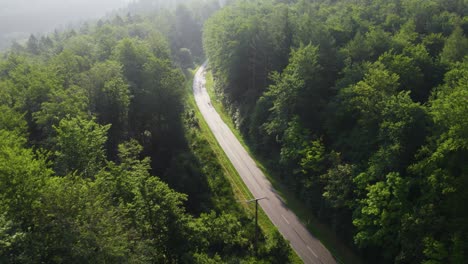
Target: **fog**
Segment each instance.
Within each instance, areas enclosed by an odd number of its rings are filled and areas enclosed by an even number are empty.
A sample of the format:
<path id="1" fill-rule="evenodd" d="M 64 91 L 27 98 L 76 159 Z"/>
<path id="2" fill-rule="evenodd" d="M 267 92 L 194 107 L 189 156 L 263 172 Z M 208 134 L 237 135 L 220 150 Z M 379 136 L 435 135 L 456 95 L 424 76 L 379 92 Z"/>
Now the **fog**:
<path id="1" fill-rule="evenodd" d="M 28 36 L 32 33 L 38 33 L 50 31 L 56 28 L 65 27 L 76 22 L 94 18 L 99 18 L 116 9 L 123 7 L 128 3 L 135 0 L 0 0 L 0 49 L 10 43 L 12 39 L 24 38 Z"/>

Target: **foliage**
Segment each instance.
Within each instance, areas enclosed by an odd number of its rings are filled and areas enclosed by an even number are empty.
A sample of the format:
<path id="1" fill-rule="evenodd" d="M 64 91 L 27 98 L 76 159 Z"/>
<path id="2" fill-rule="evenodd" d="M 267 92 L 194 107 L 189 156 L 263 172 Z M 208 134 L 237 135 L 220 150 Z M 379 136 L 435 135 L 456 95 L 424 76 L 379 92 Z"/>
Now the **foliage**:
<path id="1" fill-rule="evenodd" d="M 217 93 L 248 142 L 284 184 L 291 188 L 316 216 L 326 222 L 350 244 L 356 245 L 360 253 L 368 263 L 442 263 L 446 262 L 461 263 L 467 256 L 466 210 L 460 208 L 466 202 L 467 168 L 463 156 L 467 154 L 467 93 L 466 72 L 467 31 L 466 2 L 445 0 L 339 1 L 262 1 L 236 1 L 214 15 L 206 23 L 203 40 L 213 73 Z"/>
<path id="2" fill-rule="evenodd" d="M 185 120 L 184 87 L 186 69 L 202 59 L 201 30 L 203 23 L 219 6 L 217 1 L 210 1 L 172 6 L 167 10 L 145 9 L 149 14 L 116 15 L 94 23 L 84 23 L 81 27 L 40 37 L 32 35 L 24 47 L 18 43 L 0 59 L 0 263 L 221 263 L 225 262 L 262 261 L 277 256 L 286 260 L 291 251 L 280 236 L 271 242 L 283 247 L 281 252 L 272 252 L 276 247 L 265 248 L 263 256 L 255 256 L 252 247 L 254 223 L 235 201 L 231 188 L 217 159 L 213 158 L 213 150 Z"/>
<path id="3" fill-rule="evenodd" d="M 59 175 L 65 175 L 73 173 L 81 174 L 85 177 L 91 177 L 96 174 L 103 164 L 105 160 L 104 144 L 107 139 L 106 134 L 111 125 L 102 126 L 98 124 L 93 120 L 85 120 L 81 118 L 74 118 L 66 117 L 60 121 L 59 125 L 53 128 L 57 131 L 56 146 L 56 170 Z"/>

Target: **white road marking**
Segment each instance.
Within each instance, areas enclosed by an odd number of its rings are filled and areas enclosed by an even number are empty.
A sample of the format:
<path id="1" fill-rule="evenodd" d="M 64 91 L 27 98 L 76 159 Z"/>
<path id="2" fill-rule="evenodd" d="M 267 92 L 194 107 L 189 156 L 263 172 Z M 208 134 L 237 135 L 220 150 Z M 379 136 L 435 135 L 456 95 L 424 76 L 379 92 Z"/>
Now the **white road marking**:
<path id="1" fill-rule="evenodd" d="M 285 220 L 288 225 L 291 224 L 289 222 L 284 215 L 281 215 L 284 220 Z"/>
<path id="2" fill-rule="evenodd" d="M 312 253 L 317 259 L 318 257 L 314 251 L 308 246 L 307 247 Z"/>

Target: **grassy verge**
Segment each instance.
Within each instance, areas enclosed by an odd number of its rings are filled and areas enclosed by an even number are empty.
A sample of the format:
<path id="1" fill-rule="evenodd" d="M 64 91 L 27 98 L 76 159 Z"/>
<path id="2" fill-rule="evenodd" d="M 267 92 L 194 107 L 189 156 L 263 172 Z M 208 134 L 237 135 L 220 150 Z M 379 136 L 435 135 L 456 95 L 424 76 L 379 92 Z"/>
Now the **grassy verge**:
<path id="1" fill-rule="evenodd" d="M 301 201 L 297 199 L 294 193 L 292 192 L 277 179 L 274 175 L 269 173 L 268 169 L 264 166 L 265 162 L 256 158 L 239 131 L 234 124 L 230 116 L 225 110 L 220 100 L 218 100 L 214 90 L 214 82 L 213 77 L 210 71 L 207 71 L 206 78 L 206 82 L 207 90 L 212 102 L 213 106 L 220 115 L 223 120 L 228 126 L 257 164 L 257 165 L 264 173 L 277 191 L 283 199 L 285 203 L 299 218 L 311 233 L 321 241 L 334 256 L 338 263 L 362 263 L 362 261 L 349 247 L 344 244 L 328 226 L 320 222 L 306 207 Z"/>
<path id="2" fill-rule="evenodd" d="M 208 125 L 199 111 L 194 98 L 192 90 L 193 76 L 197 70 L 192 71 L 194 72 L 189 72 L 191 78 L 187 78 L 186 89 L 187 90 L 186 105 L 195 110 L 195 116 L 200 127 L 200 137 L 203 137 L 208 143 L 214 154 L 216 159 L 221 166 L 224 174 L 231 185 L 236 199 L 249 216 L 253 217 L 255 213 L 255 209 L 254 204 L 247 204 L 245 201 L 253 198 L 253 196 L 230 161 L 212 133 Z M 277 229 L 272 223 L 261 208 L 259 208 L 259 225 L 265 235 L 272 236 Z M 303 263 L 297 255 L 292 249 L 290 259 L 292 263 Z M 212 77 L 209 85 L 212 85 Z M 238 130 L 232 130 L 236 132 Z"/>

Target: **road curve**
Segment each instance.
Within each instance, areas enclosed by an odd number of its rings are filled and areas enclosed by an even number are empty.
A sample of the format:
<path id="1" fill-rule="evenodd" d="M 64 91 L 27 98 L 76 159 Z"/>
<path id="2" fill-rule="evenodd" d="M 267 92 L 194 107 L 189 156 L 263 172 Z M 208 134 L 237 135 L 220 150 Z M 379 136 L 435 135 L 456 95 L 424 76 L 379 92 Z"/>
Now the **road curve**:
<path id="1" fill-rule="evenodd" d="M 195 76 L 193 86 L 194 96 L 199 109 L 211 130 L 219 143 L 251 192 L 256 198 L 265 197 L 268 199 L 259 201 L 259 203 L 267 215 L 283 236 L 289 241 L 291 246 L 305 263 L 330 264 L 337 263 L 328 250 L 322 245 L 320 241 L 309 233 L 293 212 L 288 209 L 265 176 L 253 160 L 215 110 L 212 105 L 205 85 L 206 63 L 200 67 Z"/>

